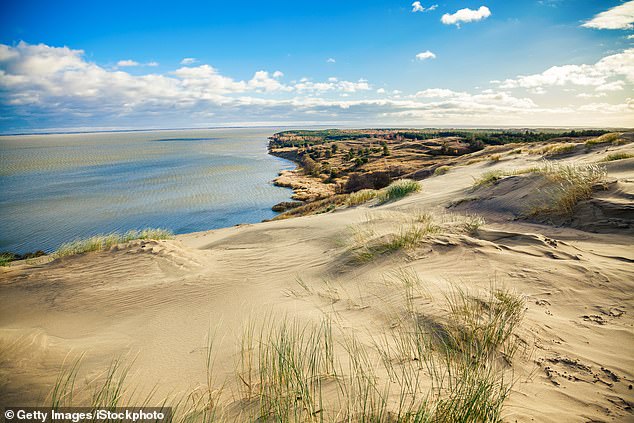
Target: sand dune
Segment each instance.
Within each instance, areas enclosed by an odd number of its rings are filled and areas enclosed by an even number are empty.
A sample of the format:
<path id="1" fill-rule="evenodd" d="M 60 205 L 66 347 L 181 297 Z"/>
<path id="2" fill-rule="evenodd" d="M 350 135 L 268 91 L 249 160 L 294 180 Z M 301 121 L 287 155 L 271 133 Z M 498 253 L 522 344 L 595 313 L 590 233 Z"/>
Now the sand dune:
<path id="1" fill-rule="evenodd" d="M 241 334 L 246 322 L 260 322 L 268 316 L 289 317 L 312 322 L 329 315 L 338 327 L 354 331 L 361 344 L 372 347 L 373 337 L 394 326 L 394 310 L 403 307 L 403 295 L 388 281 L 395 271 L 406 271 L 419 277 L 425 292 L 410 298 L 430 325 L 446 316 L 444 296 L 456 287 L 473 292 L 483 292 L 493 286 L 506 288 L 524 297 L 526 313 L 517 333 L 524 347 L 508 368 L 515 381 L 502 413 L 503 421 L 632 421 L 634 399 L 633 232 L 634 158 L 606 163 L 611 182 L 590 200 L 581 204 L 568 224 L 524 217 L 526 208 L 549 191 L 540 175 L 512 175 L 492 185 L 473 189 L 473 180 L 486 171 L 519 169 L 540 164 L 538 155 L 506 154 L 501 160 L 454 167 L 446 174 L 423 180 L 421 192 L 382 206 L 363 206 L 338 212 L 190 234 L 163 241 L 134 241 L 110 250 L 34 264 L 17 263 L 0 272 L 0 395 L 3 404 L 33 404 L 44 400 L 63 365 L 84 354 L 78 379 L 80 385 L 102 373 L 116 356 L 133 362 L 128 382 L 143 392 L 156 387 L 156 397 L 185 392 L 205 384 L 206 337 L 211 329 L 217 339 L 213 371 L 217 380 L 234 381 Z M 358 260 L 354 253 L 407 226 L 413 216 L 427 214 L 442 228 L 411 248 Z M 632 151 L 632 144 L 573 154 L 557 160 L 561 163 L 594 163 L 611 151 Z M 228 381 L 223 393 L 228 415 L 237 418 L 238 386 Z M 472 232 L 460 230 L 465 215 L 481 214 L 487 223 Z"/>

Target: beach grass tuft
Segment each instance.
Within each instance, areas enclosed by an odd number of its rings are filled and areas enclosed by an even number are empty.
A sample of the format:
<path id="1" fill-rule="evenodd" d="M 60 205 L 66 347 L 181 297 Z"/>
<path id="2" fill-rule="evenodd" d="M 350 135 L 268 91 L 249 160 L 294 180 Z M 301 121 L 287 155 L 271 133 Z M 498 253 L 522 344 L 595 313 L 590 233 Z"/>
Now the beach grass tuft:
<path id="1" fill-rule="evenodd" d="M 94 251 L 99 251 L 107 249 L 113 246 L 133 240 L 140 239 L 164 240 L 173 238 L 173 233 L 169 230 L 157 228 L 146 228 L 141 230 L 131 230 L 122 234 L 118 233 L 114 233 L 97 235 L 88 238 L 75 240 L 61 245 L 53 254 L 54 257 L 59 258 Z"/>
<path id="2" fill-rule="evenodd" d="M 394 182 L 385 188 L 382 189 L 379 196 L 381 203 L 384 203 L 397 200 L 402 198 L 412 193 L 420 191 L 421 187 L 420 183 L 416 181 L 409 179 L 402 179 Z"/>
<path id="3" fill-rule="evenodd" d="M 611 133 L 607 133 L 595 138 L 588 140 L 585 144 L 589 146 L 594 145 L 608 143 L 613 143 L 618 142 L 621 136 L 621 133 L 613 132 Z"/>
<path id="4" fill-rule="evenodd" d="M 605 158 L 600 161 L 605 162 L 607 162 L 625 159 L 632 158 L 634 157 L 634 154 L 627 153 L 623 152 L 619 152 L 621 153 L 614 153 L 608 154 Z"/>

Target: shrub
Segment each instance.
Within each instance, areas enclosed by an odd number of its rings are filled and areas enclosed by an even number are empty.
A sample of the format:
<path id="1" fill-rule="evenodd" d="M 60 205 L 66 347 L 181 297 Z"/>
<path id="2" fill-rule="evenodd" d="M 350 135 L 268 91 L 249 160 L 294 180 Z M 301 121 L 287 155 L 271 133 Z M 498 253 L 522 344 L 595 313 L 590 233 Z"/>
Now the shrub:
<path id="1" fill-rule="evenodd" d="M 383 172 L 379 171 L 364 174 L 356 173 L 350 175 L 344 189 L 347 193 L 358 191 L 364 189 L 380 189 L 390 185 L 391 180 L 388 172 Z"/>

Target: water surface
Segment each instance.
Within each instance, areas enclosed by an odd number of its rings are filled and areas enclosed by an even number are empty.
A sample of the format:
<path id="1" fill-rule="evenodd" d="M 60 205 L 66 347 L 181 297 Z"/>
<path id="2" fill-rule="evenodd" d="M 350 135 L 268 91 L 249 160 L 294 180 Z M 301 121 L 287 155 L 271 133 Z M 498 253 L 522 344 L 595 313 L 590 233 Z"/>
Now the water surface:
<path id="1" fill-rule="evenodd" d="M 0 137 L 0 251 L 25 252 L 40 249 L 51 251 L 64 242 L 96 234 L 148 227 L 164 227 L 179 234 L 260 221 L 274 216 L 270 206 L 290 198 L 290 190 L 274 186 L 270 183 L 280 170 L 294 168 L 292 163 L 267 154 L 267 137 L 277 130 L 268 129 L 227 129 L 32 135 Z"/>

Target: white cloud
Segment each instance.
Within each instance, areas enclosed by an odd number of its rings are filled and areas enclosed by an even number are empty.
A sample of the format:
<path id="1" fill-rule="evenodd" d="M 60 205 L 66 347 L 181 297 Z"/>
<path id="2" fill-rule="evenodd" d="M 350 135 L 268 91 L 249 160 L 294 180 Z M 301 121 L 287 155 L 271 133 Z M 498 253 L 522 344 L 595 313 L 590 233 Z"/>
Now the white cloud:
<path id="1" fill-rule="evenodd" d="M 452 14 L 445 14 L 441 17 L 441 21 L 443 24 L 450 25 L 454 24 L 459 26 L 461 22 L 467 23 L 477 21 L 488 18 L 491 14 L 490 9 L 485 6 L 481 6 L 478 10 L 474 10 L 467 8 L 463 8 Z"/>
<path id="2" fill-rule="evenodd" d="M 336 60 L 333 58 L 329 58 L 325 61 L 328 63 L 336 63 Z"/>
<path id="3" fill-rule="evenodd" d="M 634 1 L 629 1 L 620 5 L 619 5 L 598 14 L 590 20 L 582 24 L 583 27 L 597 29 L 634 29 Z"/>
<path id="4" fill-rule="evenodd" d="M 137 62 L 133 60 L 121 60 L 117 62 L 117 66 L 120 67 L 131 67 L 137 66 L 141 65 Z"/>
<path id="5" fill-rule="evenodd" d="M 623 90 L 625 83 L 624 81 L 621 80 L 615 81 L 598 86 L 594 89 L 598 92 L 610 92 L 619 91 Z"/>
<path id="6" fill-rule="evenodd" d="M 420 53 L 419 53 L 415 56 L 417 60 L 423 61 L 424 60 L 431 59 L 435 59 L 436 57 L 436 55 L 432 52 L 428 50 Z"/>
<path id="7" fill-rule="evenodd" d="M 419 98 L 447 98 L 459 96 L 466 93 L 457 92 L 452 90 L 446 89 L 434 88 L 430 88 L 432 89 L 428 89 L 421 91 L 419 91 L 413 96 Z"/>
<path id="8" fill-rule="evenodd" d="M 411 4 L 412 8 L 412 12 L 414 13 L 419 12 L 426 12 L 435 10 L 438 6 L 439 5 L 435 4 L 427 8 L 423 7 L 420 1 L 415 1 Z"/>
<path id="9" fill-rule="evenodd" d="M 548 86 L 561 86 L 570 85 L 599 87 L 610 83 L 609 78 L 624 78 L 631 83 L 634 83 L 634 48 L 625 50 L 623 52 L 604 57 L 595 64 L 590 64 L 554 66 L 539 74 L 527 75 L 520 76 L 514 79 L 508 79 L 500 83 L 501 88 L 532 88 Z"/>
<path id="10" fill-rule="evenodd" d="M 277 70 L 272 74 L 273 78 L 280 78 L 284 76 L 284 73 L 278 70 Z"/>
<path id="11" fill-rule="evenodd" d="M 185 65 L 190 65 L 195 63 L 199 61 L 198 60 L 194 58 L 183 58 L 180 63 L 180 64 Z"/>
<path id="12" fill-rule="evenodd" d="M 149 62 L 145 65 L 151 67 L 155 67 L 159 66 L 159 63 L 155 61 L 150 61 L 152 62 Z"/>
<path id="13" fill-rule="evenodd" d="M 431 87 L 413 94 L 377 89 L 367 80 L 346 81 L 331 77 L 324 81 L 306 78 L 286 84 L 276 77 L 276 72 L 256 71 L 250 79 L 239 80 L 223 74 L 212 65 L 184 66 L 170 72 L 133 75 L 124 71 L 109 69 L 88 61 L 81 50 L 20 43 L 16 46 L 0 45 L 0 108 L 3 112 L 0 130 L 6 132 L 11 128 L 65 126 L 85 127 L 124 127 L 161 125 L 184 126 L 240 122 L 354 122 L 365 125 L 368 121 L 399 125 L 420 124 L 469 124 L 572 125 L 625 126 L 634 119 L 633 101 L 613 100 L 619 86 L 624 93 L 631 86 L 616 79 L 628 72 L 628 59 L 608 56 L 592 66 L 595 72 L 608 75 L 599 83 L 590 86 L 603 102 L 572 106 L 567 101 L 583 102 L 584 96 L 567 95 L 557 104 L 557 97 L 547 97 L 548 107 L 539 106 L 536 100 L 512 93 L 502 88 L 470 92 Z M 518 85 L 521 77 L 511 80 Z"/>

